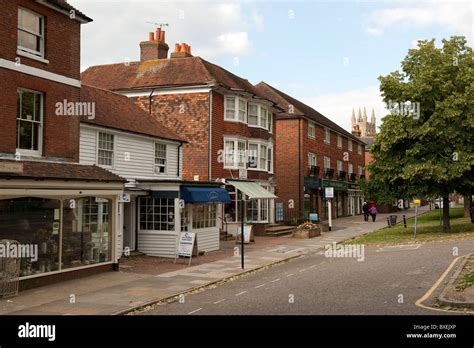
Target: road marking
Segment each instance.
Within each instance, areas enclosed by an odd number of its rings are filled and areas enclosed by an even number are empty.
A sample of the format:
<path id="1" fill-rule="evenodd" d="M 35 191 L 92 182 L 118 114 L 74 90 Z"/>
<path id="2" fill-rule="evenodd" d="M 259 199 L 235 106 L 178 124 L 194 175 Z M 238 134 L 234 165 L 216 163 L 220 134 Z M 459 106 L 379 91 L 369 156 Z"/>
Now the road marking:
<path id="1" fill-rule="evenodd" d="M 299 273 L 303 272 L 307 269 L 302 269 L 298 271 L 300 272 Z"/>
<path id="2" fill-rule="evenodd" d="M 234 296 L 239 296 L 245 293 L 247 293 L 247 291 L 243 291 L 239 293 Z"/>
<path id="3" fill-rule="evenodd" d="M 289 277 L 290 277 L 294 275 L 294 273 L 291 273 L 286 276 Z"/>
<path id="4" fill-rule="evenodd" d="M 375 251 L 378 252 L 387 252 L 398 251 L 415 250 L 419 249 L 422 245 L 423 244 L 416 244 L 412 245 L 404 245 L 388 246 L 382 247 Z"/>
<path id="5" fill-rule="evenodd" d="M 217 304 L 222 302 L 226 300 L 224 299 L 220 299 L 222 300 L 219 300 L 213 303 L 213 304 Z"/>
<path id="6" fill-rule="evenodd" d="M 311 269 L 317 266 L 318 265 L 311 265 L 309 268 Z"/>
<path id="7" fill-rule="evenodd" d="M 465 255 L 463 256 L 459 256 L 453 260 L 449 266 L 441 276 L 425 294 L 419 299 L 415 302 L 415 305 L 422 308 L 436 311 L 453 313 L 454 314 L 458 314 L 457 312 L 439 308 L 435 308 L 424 305 L 421 303 L 428 299 L 449 273 L 456 263 L 460 258 L 465 257 Z M 463 313 L 473 314 L 474 312 L 472 311 L 462 311 L 464 312 L 459 312 L 459 314 L 465 314 Z"/>
<path id="8" fill-rule="evenodd" d="M 265 282 L 264 284 L 259 285 L 254 288 L 259 288 L 265 286 Z"/>
<path id="9" fill-rule="evenodd" d="M 271 281 L 271 282 L 275 282 L 280 281 L 280 278 L 278 278 L 276 279 Z"/>
<path id="10" fill-rule="evenodd" d="M 188 313 L 188 315 L 195 313 L 203 309 L 201 308 L 199 308 L 195 310 Z"/>

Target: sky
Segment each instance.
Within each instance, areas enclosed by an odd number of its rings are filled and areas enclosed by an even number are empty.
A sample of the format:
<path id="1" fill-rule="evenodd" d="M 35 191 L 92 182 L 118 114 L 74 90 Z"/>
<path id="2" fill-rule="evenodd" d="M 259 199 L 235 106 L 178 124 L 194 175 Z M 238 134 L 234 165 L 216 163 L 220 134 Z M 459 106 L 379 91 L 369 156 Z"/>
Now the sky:
<path id="1" fill-rule="evenodd" d="M 155 30 L 156 23 L 165 23 L 166 40 L 172 52 L 175 42 L 191 44 L 192 54 L 219 65 L 254 84 L 264 81 L 314 108 L 350 132 L 352 109 L 366 108 L 369 118 L 374 108 L 378 127 L 381 119 L 387 112 L 380 96 L 378 77 L 400 69 L 400 64 L 410 48 L 414 48 L 418 39 L 436 39 L 437 43 L 454 35 L 465 35 L 472 48 L 474 40 L 474 1 L 454 0 L 443 1 L 383 0 L 376 1 L 350 0 L 321 1 L 317 0 L 287 1 L 262 0 L 216 1 L 104 0 L 68 0 L 71 4 L 95 21 L 82 26 L 81 69 L 85 70 L 88 66 L 140 60 L 139 42 L 148 40 L 148 33 Z"/>

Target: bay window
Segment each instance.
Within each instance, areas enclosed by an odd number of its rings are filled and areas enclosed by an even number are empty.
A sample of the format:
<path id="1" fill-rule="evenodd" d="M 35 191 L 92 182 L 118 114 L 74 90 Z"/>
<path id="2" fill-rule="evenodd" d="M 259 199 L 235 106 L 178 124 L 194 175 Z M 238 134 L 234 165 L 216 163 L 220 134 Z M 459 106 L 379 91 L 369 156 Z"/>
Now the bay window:
<path id="1" fill-rule="evenodd" d="M 246 141 L 237 139 L 225 139 L 224 146 L 224 168 L 245 168 Z"/>
<path id="2" fill-rule="evenodd" d="M 268 149 L 267 164 L 267 170 L 269 173 L 273 173 L 273 150 L 270 146 Z"/>
<path id="3" fill-rule="evenodd" d="M 267 169 L 267 154 L 268 156 L 267 150 L 267 146 L 263 145 L 260 145 L 260 154 L 259 158 L 260 162 L 260 169 Z"/>
<path id="4" fill-rule="evenodd" d="M 268 109 L 264 107 L 260 106 L 260 127 L 267 129 L 268 125 Z"/>
<path id="5" fill-rule="evenodd" d="M 251 168 L 258 168 L 258 151 L 259 147 L 258 144 L 249 144 L 248 151 L 248 160 L 249 164 L 248 167 Z"/>
<path id="6" fill-rule="evenodd" d="M 243 98 L 235 96 L 225 96 L 225 120 L 228 120 L 242 122 L 247 122 L 247 101 Z"/>
<path id="7" fill-rule="evenodd" d="M 259 118 L 258 109 L 258 105 L 254 104 L 249 104 L 248 109 L 248 124 L 254 126 L 258 126 Z"/>

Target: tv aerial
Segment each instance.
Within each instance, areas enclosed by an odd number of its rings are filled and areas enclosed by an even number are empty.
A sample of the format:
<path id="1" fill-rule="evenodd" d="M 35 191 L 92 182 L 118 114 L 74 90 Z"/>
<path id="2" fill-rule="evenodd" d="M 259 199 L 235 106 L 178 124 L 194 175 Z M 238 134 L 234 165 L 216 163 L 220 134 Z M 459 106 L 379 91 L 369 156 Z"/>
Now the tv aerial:
<path id="1" fill-rule="evenodd" d="M 160 23 L 156 22 L 146 21 L 146 23 L 152 24 L 157 27 L 160 27 L 161 30 L 163 27 L 166 27 L 170 25 L 167 23 Z"/>

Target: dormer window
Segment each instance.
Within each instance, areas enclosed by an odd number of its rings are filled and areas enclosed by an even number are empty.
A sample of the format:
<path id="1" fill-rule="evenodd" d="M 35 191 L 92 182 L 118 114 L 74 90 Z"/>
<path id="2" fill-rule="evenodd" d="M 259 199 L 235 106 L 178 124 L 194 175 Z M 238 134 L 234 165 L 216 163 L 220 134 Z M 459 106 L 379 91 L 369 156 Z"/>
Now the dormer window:
<path id="1" fill-rule="evenodd" d="M 17 42 L 18 50 L 40 57 L 44 57 L 44 17 L 24 8 L 18 8 L 18 19 Z"/>

